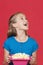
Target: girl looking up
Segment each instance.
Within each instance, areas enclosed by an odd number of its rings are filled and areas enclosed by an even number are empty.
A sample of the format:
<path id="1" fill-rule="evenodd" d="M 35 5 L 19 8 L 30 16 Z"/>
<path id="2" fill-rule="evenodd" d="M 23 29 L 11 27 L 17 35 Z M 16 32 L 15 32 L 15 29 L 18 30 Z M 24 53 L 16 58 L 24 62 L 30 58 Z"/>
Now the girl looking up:
<path id="1" fill-rule="evenodd" d="M 28 65 L 30 64 L 31 65 L 37 65 L 37 53 L 38 45 L 36 41 L 36 40 L 31 37 L 27 35 L 27 31 L 29 28 L 29 24 L 27 23 L 29 23 L 27 18 L 26 18 L 25 14 L 21 12 L 18 12 L 14 14 L 10 17 L 8 24 L 9 25 L 8 29 L 7 38 L 5 41 L 3 46 L 4 50 L 4 63 L 2 64 L 6 65 L 9 64 L 10 65 L 12 64 L 10 60 L 9 59 L 10 55 L 18 53 L 24 53 L 30 55 L 32 58 L 29 63 Z M 6 64 L 6 63 L 7 63 L 7 64 Z"/>

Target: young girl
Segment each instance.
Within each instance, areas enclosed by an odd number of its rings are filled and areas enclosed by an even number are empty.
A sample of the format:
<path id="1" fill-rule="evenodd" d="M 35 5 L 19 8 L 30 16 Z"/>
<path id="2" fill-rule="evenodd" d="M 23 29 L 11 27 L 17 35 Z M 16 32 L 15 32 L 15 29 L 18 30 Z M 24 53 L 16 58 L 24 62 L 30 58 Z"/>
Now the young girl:
<path id="1" fill-rule="evenodd" d="M 18 12 L 16 13 L 10 17 L 9 22 L 9 26 L 7 35 L 8 37 L 5 41 L 3 46 L 4 50 L 4 63 L 2 64 L 6 65 L 9 64 L 12 65 L 11 61 L 9 59 L 10 55 L 13 54 L 20 53 L 24 53 L 30 55 L 32 58 L 29 64 L 27 65 L 31 64 L 29 65 L 37 65 L 37 53 L 38 45 L 36 41 L 37 40 L 35 40 L 29 36 L 27 35 L 27 31 L 29 28 L 28 20 L 27 19 L 24 13 L 20 12 Z M 6 64 L 6 63 L 7 63 L 7 64 Z"/>

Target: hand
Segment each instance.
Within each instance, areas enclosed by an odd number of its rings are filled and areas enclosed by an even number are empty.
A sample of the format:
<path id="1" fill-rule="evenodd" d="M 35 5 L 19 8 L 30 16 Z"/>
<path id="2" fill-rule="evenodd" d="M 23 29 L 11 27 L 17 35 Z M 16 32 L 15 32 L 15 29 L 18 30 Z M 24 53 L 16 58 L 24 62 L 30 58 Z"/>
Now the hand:
<path id="1" fill-rule="evenodd" d="M 3 60 L 3 65 L 8 65 L 10 62 L 10 56 L 9 56 Z"/>
<path id="2" fill-rule="evenodd" d="M 31 61 L 30 59 L 30 64 L 33 65 L 37 65 L 37 63 L 35 59 L 35 58 L 32 57 Z"/>
<path id="3" fill-rule="evenodd" d="M 9 55 L 6 59 L 6 62 L 9 63 L 10 63 L 10 57 Z"/>

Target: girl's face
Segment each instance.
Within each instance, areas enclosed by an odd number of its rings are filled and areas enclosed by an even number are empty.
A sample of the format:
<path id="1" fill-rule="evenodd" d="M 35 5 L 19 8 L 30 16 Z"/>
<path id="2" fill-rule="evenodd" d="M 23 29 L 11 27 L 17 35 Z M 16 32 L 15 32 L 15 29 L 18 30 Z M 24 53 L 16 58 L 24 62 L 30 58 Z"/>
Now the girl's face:
<path id="1" fill-rule="evenodd" d="M 16 14 L 15 22 L 17 22 L 13 24 L 13 27 L 18 28 L 24 30 L 28 30 L 28 21 L 25 15 L 21 13 L 17 15 Z"/>

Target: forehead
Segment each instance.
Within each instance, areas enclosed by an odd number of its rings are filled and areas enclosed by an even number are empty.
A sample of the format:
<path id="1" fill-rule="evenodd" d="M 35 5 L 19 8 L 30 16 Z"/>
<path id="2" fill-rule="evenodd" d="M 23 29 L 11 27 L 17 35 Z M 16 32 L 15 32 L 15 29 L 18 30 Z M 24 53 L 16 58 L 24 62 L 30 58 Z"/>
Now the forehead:
<path id="1" fill-rule="evenodd" d="M 21 13 L 17 14 L 17 17 L 26 17 L 25 14 Z"/>
<path id="2" fill-rule="evenodd" d="M 17 13 L 19 14 L 14 15 L 11 20 L 13 20 L 19 18 L 26 18 L 25 14 L 21 13 Z"/>

